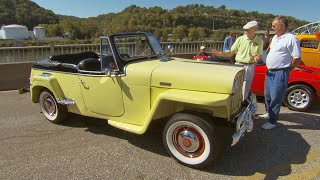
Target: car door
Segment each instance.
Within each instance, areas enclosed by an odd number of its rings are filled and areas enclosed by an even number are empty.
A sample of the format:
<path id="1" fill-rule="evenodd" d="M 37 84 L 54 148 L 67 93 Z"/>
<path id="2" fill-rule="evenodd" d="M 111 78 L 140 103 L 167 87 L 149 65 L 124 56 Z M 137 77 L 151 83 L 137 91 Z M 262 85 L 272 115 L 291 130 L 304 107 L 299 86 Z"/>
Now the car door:
<path id="1" fill-rule="evenodd" d="M 122 93 L 121 76 L 111 76 L 105 73 L 107 69 L 109 72 L 118 68 L 113 57 L 111 47 L 108 38 L 104 38 L 100 45 L 101 47 L 100 54 L 103 58 L 98 59 L 95 61 L 90 60 L 87 62 L 84 60 L 82 69 L 79 70 L 79 81 L 82 95 L 86 108 L 90 111 L 97 114 L 109 116 L 120 116 L 124 114 L 124 109 Z M 108 56 L 110 58 L 104 58 Z"/>
<path id="2" fill-rule="evenodd" d="M 121 85 L 120 81 L 117 79 L 120 77 L 114 77 L 112 78 L 105 75 L 81 74 L 79 76 L 82 95 L 86 108 L 91 112 L 103 115 L 112 116 L 120 116 L 124 113 Z"/>

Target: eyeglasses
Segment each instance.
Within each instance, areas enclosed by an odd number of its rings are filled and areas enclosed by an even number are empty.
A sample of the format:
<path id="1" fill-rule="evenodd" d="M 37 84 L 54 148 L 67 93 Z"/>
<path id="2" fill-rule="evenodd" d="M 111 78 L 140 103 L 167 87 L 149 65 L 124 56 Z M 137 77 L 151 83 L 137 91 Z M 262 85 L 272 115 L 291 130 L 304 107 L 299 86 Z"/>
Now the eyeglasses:
<path id="1" fill-rule="evenodd" d="M 278 25 L 272 25 L 272 28 L 276 28 L 280 26 L 280 24 L 276 24 Z"/>

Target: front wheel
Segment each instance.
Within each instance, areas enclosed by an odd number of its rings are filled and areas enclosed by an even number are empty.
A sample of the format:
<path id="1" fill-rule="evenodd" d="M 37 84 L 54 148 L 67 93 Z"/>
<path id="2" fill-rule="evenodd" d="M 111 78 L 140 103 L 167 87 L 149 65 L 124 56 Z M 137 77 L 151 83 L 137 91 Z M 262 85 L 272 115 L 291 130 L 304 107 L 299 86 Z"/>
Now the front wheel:
<path id="1" fill-rule="evenodd" d="M 166 125 L 164 129 L 163 138 L 164 144 L 168 152 L 180 163 L 193 168 L 202 168 L 208 165 L 215 160 L 218 156 L 218 149 L 221 147 L 218 147 L 217 139 L 215 131 L 215 126 L 209 123 L 204 119 L 198 116 L 183 113 L 179 113 L 172 116 Z"/>
<path id="2" fill-rule="evenodd" d="M 54 96 L 50 92 L 46 91 L 42 91 L 39 97 L 39 100 L 40 108 L 45 117 L 51 122 L 54 123 L 59 123 L 63 121 L 66 117 L 67 116 L 67 112 L 63 111 L 63 109 L 61 105 L 57 104 L 57 102 Z"/>
<path id="3" fill-rule="evenodd" d="M 312 89 L 307 86 L 299 84 L 291 86 L 287 89 L 286 95 L 284 101 L 284 103 L 289 109 L 302 112 L 307 110 L 311 105 L 315 97 L 314 93 L 313 93 Z"/>

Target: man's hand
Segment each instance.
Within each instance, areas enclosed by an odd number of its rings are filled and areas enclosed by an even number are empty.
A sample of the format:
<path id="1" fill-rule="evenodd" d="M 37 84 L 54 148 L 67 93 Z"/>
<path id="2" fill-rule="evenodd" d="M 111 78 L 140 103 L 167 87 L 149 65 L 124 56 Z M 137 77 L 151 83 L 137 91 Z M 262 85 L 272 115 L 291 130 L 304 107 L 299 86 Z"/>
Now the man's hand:
<path id="1" fill-rule="evenodd" d="M 216 50 L 212 50 L 212 55 L 215 56 L 221 56 L 221 52 L 220 52 Z"/>
<path id="2" fill-rule="evenodd" d="M 301 58 L 293 58 L 291 68 L 290 69 L 292 70 L 296 68 L 299 64 L 301 62 Z"/>
<path id="3" fill-rule="evenodd" d="M 260 61 L 262 57 L 262 56 L 257 54 L 254 56 L 252 56 L 253 60 L 256 62 Z"/>

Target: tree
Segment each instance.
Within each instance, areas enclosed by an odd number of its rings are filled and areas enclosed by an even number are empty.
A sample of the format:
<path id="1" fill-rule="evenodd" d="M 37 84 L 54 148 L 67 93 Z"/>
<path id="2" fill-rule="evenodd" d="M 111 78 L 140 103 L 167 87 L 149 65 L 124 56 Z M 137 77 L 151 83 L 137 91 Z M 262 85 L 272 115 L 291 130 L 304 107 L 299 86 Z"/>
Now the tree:
<path id="1" fill-rule="evenodd" d="M 57 15 L 49 10 L 42 8 L 32 1 L 28 0 L 0 0 L 0 18 L 1 24 L 18 24 L 25 25 L 30 29 L 40 24 L 42 25 L 46 24 L 46 30 L 48 35 L 53 36 L 59 36 L 66 33 L 76 39 L 88 39 L 96 37 L 100 35 L 106 35 L 117 32 L 136 31 L 147 31 L 156 33 L 160 37 L 167 41 L 168 34 L 173 33 L 173 37 L 180 40 L 187 36 L 191 39 L 202 39 L 211 34 L 212 25 L 213 19 L 215 23 L 215 30 L 220 29 L 242 29 L 242 26 L 249 21 L 255 19 L 260 23 L 260 29 L 265 29 L 269 28 L 271 23 L 275 16 L 271 14 L 264 14 L 256 11 L 248 12 L 241 10 L 237 10 L 227 9 L 225 5 L 216 8 L 212 6 L 206 6 L 197 4 L 193 4 L 184 6 L 179 6 L 171 10 L 165 10 L 158 6 L 147 8 L 134 5 L 129 6 L 121 12 L 104 14 L 97 17 L 85 18 L 80 18 L 71 16 Z M 303 25 L 309 23 L 306 21 L 302 21 L 289 16 L 289 29 L 292 30 Z"/>
<path id="2" fill-rule="evenodd" d="M 167 41 L 168 39 L 168 37 L 171 32 L 170 28 L 163 28 L 162 31 L 163 29 L 162 36 L 163 41 Z"/>
<path id="3" fill-rule="evenodd" d="M 183 26 L 178 26 L 177 28 L 173 28 L 172 36 L 174 39 L 178 39 L 178 40 L 182 41 L 183 38 L 186 37 L 185 34 L 185 27 Z"/>
<path id="4" fill-rule="evenodd" d="M 31 29 L 39 24 L 53 24 L 58 22 L 58 16 L 53 13 L 52 11 L 42 8 L 35 3 L 31 1 L 27 0 L 0 0 L 0 15 L 1 23 L 6 24 L 18 24 L 25 25 L 30 29 Z"/>
<path id="5" fill-rule="evenodd" d="M 198 40 L 199 38 L 198 33 L 196 28 L 192 27 L 188 29 L 190 30 L 189 31 L 188 36 L 190 41 Z"/>
<path id="6" fill-rule="evenodd" d="M 206 36 L 205 28 L 199 27 L 197 29 L 198 36 L 198 40 L 204 40 L 204 39 L 207 35 Z"/>

